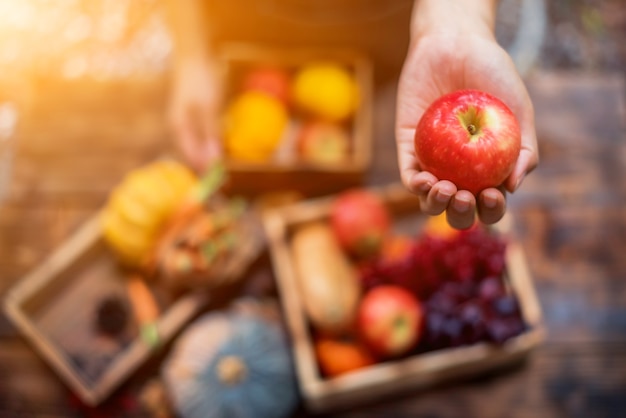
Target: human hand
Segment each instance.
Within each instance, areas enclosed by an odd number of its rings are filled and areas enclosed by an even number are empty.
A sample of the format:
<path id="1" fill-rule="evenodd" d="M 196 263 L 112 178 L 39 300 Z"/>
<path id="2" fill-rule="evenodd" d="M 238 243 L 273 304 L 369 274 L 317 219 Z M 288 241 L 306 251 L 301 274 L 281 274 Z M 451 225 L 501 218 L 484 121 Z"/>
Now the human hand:
<path id="1" fill-rule="evenodd" d="M 396 136 L 399 168 L 402 182 L 409 190 L 418 195 L 424 211 L 432 215 L 440 214 L 445 210 L 449 224 L 461 230 L 474 224 L 476 214 L 482 223 L 491 224 L 501 219 L 506 209 L 506 192 L 515 192 L 525 176 L 538 165 L 538 156 L 533 107 L 527 91 L 509 55 L 498 45 L 488 22 L 482 25 L 472 16 L 461 10 L 458 17 L 473 24 L 455 23 L 454 12 L 441 21 L 446 23 L 437 26 L 427 23 L 423 14 L 414 27 L 412 41 L 399 82 L 396 115 Z M 493 94 L 507 104 L 518 119 L 522 135 L 521 151 L 513 171 L 501 186 L 483 190 L 477 197 L 466 190 L 460 190 L 450 181 L 437 179 L 432 173 L 422 171 L 414 147 L 415 129 L 423 113 L 432 102 L 444 94 L 461 89 L 477 89 Z"/>
<path id="2" fill-rule="evenodd" d="M 222 98 L 221 77 L 217 66 L 207 58 L 198 57 L 179 63 L 175 70 L 168 114 L 168 119 L 173 132 L 175 142 L 183 155 L 192 167 L 202 173 L 210 162 L 221 157 L 222 151 L 219 128 L 219 113 Z"/>

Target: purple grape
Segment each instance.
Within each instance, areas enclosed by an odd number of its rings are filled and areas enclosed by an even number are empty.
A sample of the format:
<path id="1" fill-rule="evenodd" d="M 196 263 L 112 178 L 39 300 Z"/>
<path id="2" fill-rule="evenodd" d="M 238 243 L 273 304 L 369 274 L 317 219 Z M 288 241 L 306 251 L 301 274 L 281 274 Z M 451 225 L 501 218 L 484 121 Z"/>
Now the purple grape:
<path id="1" fill-rule="evenodd" d="M 446 315 L 440 312 L 434 311 L 428 311 L 426 318 L 425 335 L 425 339 L 428 345 L 433 349 L 438 348 L 445 346 L 445 342 L 444 338 L 443 329 L 446 319 Z"/>
<path id="2" fill-rule="evenodd" d="M 463 334 L 465 343 L 469 344 L 477 342 L 484 338 L 485 334 L 485 315 L 482 307 L 478 301 L 470 301 L 460 307 L 458 315 L 463 324 Z"/>
<path id="3" fill-rule="evenodd" d="M 504 295 L 497 298 L 492 301 L 492 306 L 495 313 L 500 316 L 504 317 L 518 315 L 520 314 L 519 306 L 516 298 L 512 295 Z"/>
<path id="4" fill-rule="evenodd" d="M 450 317 L 444 322 L 442 331 L 447 338 L 451 347 L 462 345 L 463 341 L 463 324 L 458 318 L 454 317 Z"/>
<path id="5" fill-rule="evenodd" d="M 470 301 L 460 307 L 459 312 L 459 316 L 462 321 L 467 324 L 473 326 L 480 323 L 484 322 L 484 314 L 481 306 L 477 303 Z"/>
<path id="6" fill-rule="evenodd" d="M 487 325 L 487 334 L 489 340 L 497 344 L 502 344 L 511 338 L 516 336 L 523 332 L 525 328 L 523 321 L 519 318 L 514 317 L 512 318 L 495 318 L 489 321 Z"/>
<path id="7" fill-rule="evenodd" d="M 435 312 L 439 312 L 447 314 L 453 314 L 458 301 L 452 296 L 440 290 L 431 296 L 428 300 L 427 304 L 429 309 Z"/>
<path id="8" fill-rule="evenodd" d="M 504 288 L 499 278 L 495 276 L 491 276 L 482 280 L 480 284 L 479 283 L 478 294 L 479 298 L 484 302 L 490 302 L 495 299 L 503 295 L 504 295 Z"/>

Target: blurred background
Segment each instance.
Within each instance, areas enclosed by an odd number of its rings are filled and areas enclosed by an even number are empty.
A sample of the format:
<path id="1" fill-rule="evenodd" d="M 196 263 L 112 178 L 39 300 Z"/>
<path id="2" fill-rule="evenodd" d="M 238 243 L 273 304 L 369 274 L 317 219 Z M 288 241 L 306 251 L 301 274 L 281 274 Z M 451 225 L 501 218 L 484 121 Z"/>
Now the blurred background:
<path id="1" fill-rule="evenodd" d="M 499 11 L 497 37 L 511 53 L 524 76 L 535 105 L 541 160 L 540 167 L 526 180 L 521 190 L 510 198 L 510 210 L 515 217 L 515 229 L 527 254 L 546 320 L 548 339 L 525 368 L 499 378 L 484 379 L 425 392 L 418 401 L 406 398 L 345 416 L 375 416 L 393 405 L 399 416 L 448 416 L 619 417 L 626 411 L 626 216 L 626 151 L 625 130 L 626 68 L 626 3 L 622 0 L 576 0 L 528 1 L 502 0 Z M 103 204 L 110 190 L 128 170 L 172 150 L 164 115 L 167 98 L 172 42 L 160 0 L 0 0 L 0 295 L 44 258 Z M 52 374 L 16 335 L 16 331 L 4 318 L 0 318 L 0 416 L 64 416 L 68 395 Z M 394 85 L 376 91 L 374 130 L 376 153 L 367 181 L 376 184 L 398 180 L 395 151 L 382 141 L 393 134 Z M 489 414 L 485 406 L 495 404 Z"/>

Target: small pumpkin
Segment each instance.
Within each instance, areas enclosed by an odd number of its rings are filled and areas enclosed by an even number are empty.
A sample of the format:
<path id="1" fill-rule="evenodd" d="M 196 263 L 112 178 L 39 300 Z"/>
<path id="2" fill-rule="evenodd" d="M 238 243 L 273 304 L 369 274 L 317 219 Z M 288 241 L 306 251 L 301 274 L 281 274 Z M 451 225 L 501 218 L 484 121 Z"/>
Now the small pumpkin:
<path id="1" fill-rule="evenodd" d="M 162 228 L 169 218 L 190 193 L 198 181 L 196 176 L 185 165 L 169 159 L 161 159 L 136 169 L 127 174 L 124 178 L 112 191 L 102 213 L 101 218 L 103 233 L 105 240 L 124 263 L 133 266 L 139 266 L 144 262 L 154 247 Z"/>
<path id="2" fill-rule="evenodd" d="M 163 365 L 161 374 L 169 397 L 177 414 L 184 418 L 211 418 L 232 417 L 277 418 L 289 416 L 293 412 L 298 400 L 297 386 L 286 335 L 278 317 L 278 309 L 275 304 L 264 305 L 251 299 L 242 299 L 237 306 L 226 311 L 209 312 L 192 323 L 177 341 Z"/>

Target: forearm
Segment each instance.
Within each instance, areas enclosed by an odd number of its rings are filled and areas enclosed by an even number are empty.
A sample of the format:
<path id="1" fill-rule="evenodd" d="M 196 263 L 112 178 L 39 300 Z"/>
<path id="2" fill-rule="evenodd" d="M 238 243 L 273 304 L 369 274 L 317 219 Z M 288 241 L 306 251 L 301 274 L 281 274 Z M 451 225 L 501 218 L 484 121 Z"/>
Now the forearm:
<path id="1" fill-rule="evenodd" d="M 477 33 L 492 37 L 494 32 L 497 0 L 415 0 L 411 21 L 411 39 L 415 40 L 425 33 L 430 33 L 434 32 L 456 34 L 466 32 Z"/>
<path id="2" fill-rule="evenodd" d="M 174 46 L 174 56 L 175 64 L 179 65 L 187 60 L 200 59 L 205 59 L 209 57 L 210 33 L 205 17 L 205 11 L 201 0 L 167 0 L 166 2 L 168 21 L 172 31 Z"/>

